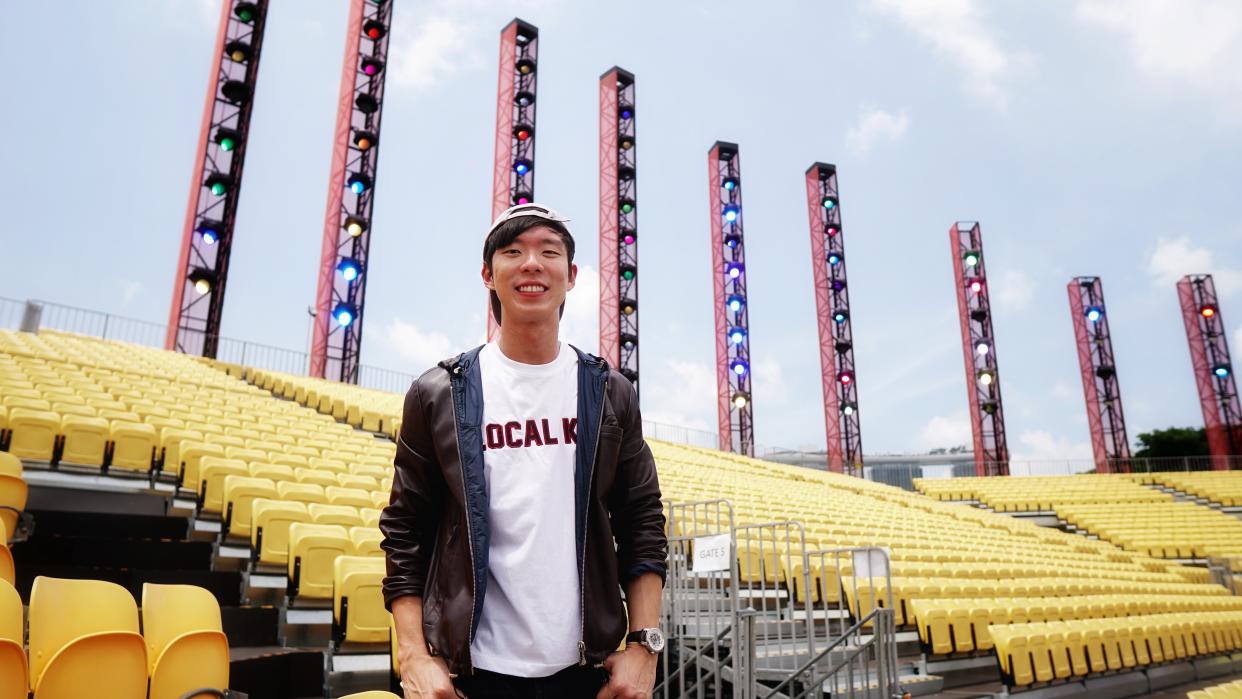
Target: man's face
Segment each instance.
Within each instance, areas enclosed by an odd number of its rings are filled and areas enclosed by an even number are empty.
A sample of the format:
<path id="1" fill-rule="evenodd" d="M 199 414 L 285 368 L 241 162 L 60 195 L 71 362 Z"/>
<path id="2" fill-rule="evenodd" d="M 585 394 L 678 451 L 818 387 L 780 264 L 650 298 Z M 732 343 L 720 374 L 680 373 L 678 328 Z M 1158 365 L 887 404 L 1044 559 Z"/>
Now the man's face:
<path id="1" fill-rule="evenodd" d="M 526 230 L 507 246 L 499 247 L 492 258 L 490 273 L 485 263 L 482 270 L 482 276 L 486 286 L 496 292 L 500 300 L 504 322 L 558 322 L 559 308 L 564 303 L 567 292 L 575 286 L 577 266 L 569 264 L 567 250 L 561 237 L 550 227 L 539 225 Z"/>

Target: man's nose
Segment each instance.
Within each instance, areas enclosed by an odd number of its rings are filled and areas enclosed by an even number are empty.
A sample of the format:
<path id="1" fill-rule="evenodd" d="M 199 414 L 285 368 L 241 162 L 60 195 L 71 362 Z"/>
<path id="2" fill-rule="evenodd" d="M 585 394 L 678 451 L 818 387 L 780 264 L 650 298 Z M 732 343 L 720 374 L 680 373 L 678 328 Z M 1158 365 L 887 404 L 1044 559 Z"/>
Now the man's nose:
<path id="1" fill-rule="evenodd" d="M 537 253 L 538 252 L 533 252 L 523 257 L 522 269 L 541 269 L 542 265 L 542 262 Z"/>

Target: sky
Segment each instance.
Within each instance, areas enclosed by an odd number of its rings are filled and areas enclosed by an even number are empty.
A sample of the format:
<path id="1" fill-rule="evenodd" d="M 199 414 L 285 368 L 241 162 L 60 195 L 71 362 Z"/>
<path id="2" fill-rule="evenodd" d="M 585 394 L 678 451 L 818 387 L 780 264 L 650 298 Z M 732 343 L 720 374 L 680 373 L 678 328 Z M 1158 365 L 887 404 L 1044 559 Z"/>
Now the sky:
<path id="1" fill-rule="evenodd" d="M 1103 278 L 1129 435 L 1174 425 L 1202 425 L 1174 284 L 1184 273 L 1214 273 L 1232 349 L 1242 344 L 1242 5 L 1231 0 L 1062 0 L 1040 3 L 963 0 L 860 0 L 856 2 L 570 2 L 566 0 L 395 0 L 370 253 L 362 362 L 414 374 L 482 340 L 485 325 L 479 253 L 489 221 L 499 30 L 516 15 L 540 28 L 536 198 L 572 217 L 581 275 L 569 301 L 561 337 L 591 352 L 597 347 L 598 76 L 616 64 L 636 74 L 642 407 L 646 420 L 714 431 L 714 359 L 707 154 L 716 139 L 740 144 L 757 442 L 764 447 L 824 449 L 824 425 L 803 172 L 816 160 L 838 165 L 864 452 L 903 453 L 969 443 L 969 420 L 948 231 L 958 219 L 982 223 L 1010 451 L 1015 461 L 1089 457 L 1089 438 L 1065 286 L 1077 274 Z M 0 297 L 41 299 L 164 323 L 167 318 L 220 0 L 73 1 L 7 4 L 0 30 L 6 108 L 0 111 L 0 205 Z M 304 351 L 317 271 L 348 4 L 343 0 L 275 0 L 263 49 L 222 324 L 223 335 Z"/>

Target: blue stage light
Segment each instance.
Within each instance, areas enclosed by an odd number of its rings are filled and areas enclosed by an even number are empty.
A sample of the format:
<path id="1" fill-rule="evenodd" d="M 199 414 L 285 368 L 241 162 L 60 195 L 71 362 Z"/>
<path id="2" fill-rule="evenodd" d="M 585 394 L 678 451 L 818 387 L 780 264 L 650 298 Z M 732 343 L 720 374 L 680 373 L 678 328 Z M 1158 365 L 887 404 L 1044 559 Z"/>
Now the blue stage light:
<path id="1" fill-rule="evenodd" d="M 1092 322 L 1097 322 L 1102 317 L 1103 313 L 1102 309 L 1093 306 L 1086 309 L 1085 316 Z"/>
<path id="2" fill-rule="evenodd" d="M 848 318 L 848 314 L 844 311 L 838 311 L 833 314 L 833 319 L 836 323 L 841 324 L 845 322 Z"/>
<path id="3" fill-rule="evenodd" d="M 359 277 L 361 272 L 357 263 L 351 259 L 342 259 L 338 265 L 337 270 L 341 274 L 343 279 L 348 282 L 352 282 Z"/>
<path id="4" fill-rule="evenodd" d="M 1213 368 L 1213 373 L 1216 377 L 1221 378 L 1226 378 L 1230 375 L 1231 371 L 1229 366 L 1225 365 L 1218 365 Z"/>
<path id="5" fill-rule="evenodd" d="M 531 170 L 531 164 L 525 160 L 517 160 L 514 166 L 515 172 L 519 175 L 524 175 Z"/>
<path id="6" fill-rule="evenodd" d="M 834 252 L 828 254 L 827 259 L 828 263 L 833 266 L 837 265 L 841 262 L 842 258 L 840 254 Z"/>
<path id="7" fill-rule="evenodd" d="M 738 206 L 731 204 L 724 206 L 723 213 L 724 220 L 728 222 L 733 222 L 737 220 L 739 213 Z"/>
<path id="8" fill-rule="evenodd" d="M 333 316 L 340 326 L 347 327 L 352 324 L 355 318 L 353 308 L 345 304 L 340 304 L 333 310 Z"/>
<path id="9" fill-rule="evenodd" d="M 733 295 L 727 298 L 726 304 L 730 311 L 737 312 L 745 305 L 745 301 L 743 297 L 739 295 Z"/>
<path id="10" fill-rule="evenodd" d="M 729 331 L 729 339 L 734 344 L 740 344 L 746 339 L 746 330 L 741 327 L 736 327 Z"/>
<path id="11" fill-rule="evenodd" d="M 731 262 L 726 265 L 726 275 L 731 279 L 738 279 L 744 271 L 744 266 L 739 262 Z"/>
<path id="12" fill-rule="evenodd" d="M 734 190 L 738 186 L 738 182 L 736 178 L 731 177 L 724 179 L 722 185 L 726 190 L 730 191 Z"/>
<path id="13" fill-rule="evenodd" d="M 739 377 L 745 375 L 748 369 L 746 362 L 739 358 L 732 361 L 731 367 L 732 371 Z"/>

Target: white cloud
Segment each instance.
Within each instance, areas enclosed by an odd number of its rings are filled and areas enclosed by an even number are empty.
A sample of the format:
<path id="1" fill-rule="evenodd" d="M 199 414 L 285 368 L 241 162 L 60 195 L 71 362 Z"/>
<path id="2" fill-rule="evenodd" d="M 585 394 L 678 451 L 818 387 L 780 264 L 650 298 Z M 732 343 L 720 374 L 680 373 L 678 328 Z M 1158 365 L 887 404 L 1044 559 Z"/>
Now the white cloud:
<path id="1" fill-rule="evenodd" d="M 846 145 L 849 150 L 859 156 L 865 155 L 878 142 L 895 142 L 905 133 L 909 126 L 910 120 L 904 109 L 899 115 L 873 107 L 862 107 L 859 111 L 858 123 L 846 132 Z"/>
<path id="2" fill-rule="evenodd" d="M 642 390 L 643 416 L 645 420 L 666 424 L 714 432 L 716 428 L 716 381 L 714 365 L 699 362 L 680 360 L 666 360 L 659 364 L 643 370 Z"/>
<path id="3" fill-rule="evenodd" d="M 380 340 L 400 357 L 404 365 L 395 369 L 418 375 L 441 360 L 454 355 L 460 350 L 459 345 L 450 340 L 446 335 L 434 331 L 428 332 L 421 329 L 416 325 L 394 317 L 388 324 L 381 326 Z"/>
<path id="4" fill-rule="evenodd" d="M 1093 469 L 1091 444 L 1087 441 L 1075 442 L 1063 436 L 1058 436 L 1044 430 L 1025 430 L 1019 434 L 1016 446 L 1010 443 L 1010 457 L 1011 473 L 1018 475 L 1058 475 L 1079 472 Z"/>
<path id="5" fill-rule="evenodd" d="M 776 406 L 784 404 L 788 397 L 788 390 L 781 363 L 770 359 L 753 362 L 753 388 L 755 400 L 760 406 Z"/>
<path id="6" fill-rule="evenodd" d="M 1058 399 L 1063 400 L 1072 400 L 1079 395 L 1068 382 L 1059 379 L 1054 382 L 1051 391 L 1053 396 Z"/>
<path id="7" fill-rule="evenodd" d="M 959 411 L 949 415 L 943 415 L 933 416 L 920 431 L 918 437 L 918 443 L 920 447 L 927 450 L 938 448 L 949 448 L 961 445 L 971 445 L 973 441 L 970 421 L 965 411 Z"/>
<path id="8" fill-rule="evenodd" d="M 1117 35 L 1126 43 L 1135 66 L 1143 75 L 1145 83 L 1181 91 L 1192 89 L 1220 102 L 1223 108 L 1235 116 L 1242 115 L 1242 5 L 1232 0 L 1079 0 L 1075 17 L 1082 23 Z"/>
<path id="9" fill-rule="evenodd" d="M 564 315 L 561 320 L 559 335 L 561 339 L 587 352 L 597 353 L 599 345 L 599 274 L 597 269 L 588 265 L 579 265 L 575 288 L 567 293 Z"/>
<path id="10" fill-rule="evenodd" d="M 482 63 L 482 54 L 476 41 L 478 29 L 465 18 L 446 13 L 428 17 L 415 13 L 398 13 L 394 23 L 390 52 L 390 77 L 397 86 L 420 90 L 432 88 L 461 70 L 476 67 Z"/>
<path id="11" fill-rule="evenodd" d="M 996 301 L 1007 311 L 1018 311 L 1024 309 L 1032 298 L 1035 288 L 1034 283 L 1025 272 L 1020 269 L 1004 269 L 991 283 L 993 293 Z"/>
<path id="12" fill-rule="evenodd" d="M 134 280 L 122 280 L 122 289 L 123 305 L 128 305 L 144 291 L 144 287 L 141 282 Z"/>
<path id="13" fill-rule="evenodd" d="M 1148 270 L 1152 277 L 1155 285 L 1162 288 L 1171 289 L 1175 283 L 1187 274 L 1212 274 L 1218 294 L 1226 295 L 1242 288 L 1242 273 L 1238 270 L 1219 266 L 1215 261 L 1213 252 L 1206 248 L 1192 246 L 1190 239 L 1186 235 L 1171 239 L 1159 239 L 1148 263 Z"/>
<path id="14" fill-rule="evenodd" d="M 1034 59 L 1028 52 L 1007 50 L 982 17 L 983 4 L 975 0 L 872 0 L 872 6 L 897 18 L 909 30 L 957 65 L 965 73 L 965 89 L 1000 110 L 1006 109 L 1008 97 L 1005 85 L 1016 73 L 1032 65 Z"/>

